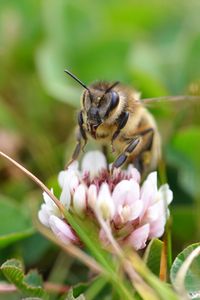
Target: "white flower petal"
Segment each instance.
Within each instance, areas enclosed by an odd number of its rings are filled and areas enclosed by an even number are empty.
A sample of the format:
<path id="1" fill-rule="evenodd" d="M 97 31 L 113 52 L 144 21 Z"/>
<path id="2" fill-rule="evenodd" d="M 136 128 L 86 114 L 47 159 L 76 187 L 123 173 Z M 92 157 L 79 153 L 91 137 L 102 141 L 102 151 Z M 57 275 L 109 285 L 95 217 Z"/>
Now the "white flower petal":
<path id="1" fill-rule="evenodd" d="M 97 198 L 97 189 L 95 185 L 93 184 L 91 184 L 88 189 L 88 206 L 93 209 L 94 209 L 96 204 Z"/>
<path id="2" fill-rule="evenodd" d="M 162 185 L 159 189 L 158 194 L 159 201 L 161 198 L 167 206 L 168 205 L 172 202 L 173 198 L 173 193 L 170 189 L 168 184 L 166 184 Z"/>
<path id="3" fill-rule="evenodd" d="M 45 192 L 43 192 L 43 197 L 45 204 L 45 209 L 48 213 L 50 215 L 54 214 L 55 215 L 59 216 L 60 214 L 60 212 L 58 208 L 54 202 L 49 195 Z M 53 189 L 51 189 L 52 194 L 53 193 Z"/>
<path id="4" fill-rule="evenodd" d="M 134 230 L 128 238 L 128 243 L 136 250 L 143 249 L 146 245 L 147 240 L 149 235 L 149 228 L 150 230 L 149 224 L 146 224 Z"/>
<path id="5" fill-rule="evenodd" d="M 43 192 L 43 196 L 44 202 L 45 202 L 47 206 L 52 207 L 52 209 L 57 206 L 55 204 L 54 202 L 50 196 L 45 192 Z M 52 195 L 53 193 L 53 189 L 51 189 Z"/>
<path id="6" fill-rule="evenodd" d="M 63 188 L 64 182 L 65 182 L 65 178 L 68 172 L 66 169 L 65 171 L 63 171 L 59 172 L 58 177 L 58 182 L 60 187 Z"/>
<path id="7" fill-rule="evenodd" d="M 77 213 L 77 214 L 82 215 L 83 213 L 86 209 L 86 187 L 82 184 L 80 184 L 77 188 L 74 194 L 73 199 L 73 204 L 74 208 Z"/>
<path id="8" fill-rule="evenodd" d="M 62 204 L 63 204 L 65 208 L 69 209 L 71 202 L 71 195 L 68 183 L 66 181 L 65 183 L 62 190 L 60 197 L 60 200 Z"/>
<path id="9" fill-rule="evenodd" d="M 113 216 L 115 212 L 115 208 L 112 197 L 111 196 L 109 188 L 107 183 L 103 183 L 100 188 L 99 193 L 97 199 L 96 205 L 96 209 L 97 213 L 100 212 L 104 219 L 112 219 Z"/>
<path id="10" fill-rule="evenodd" d="M 75 174 L 71 174 L 71 177 L 69 181 L 69 188 L 71 193 L 73 193 L 75 191 L 79 184 L 79 177 Z"/>
<path id="11" fill-rule="evenodd" d="M 47 227 L 49 227 L 49 216 L 50 218 L 48 211 L 46 209 L 46 204 L 42 204 L 41 207 L 41 208 L 38 213 L 38 217 L 41 223 Z"/>
<path id="12" fill-rule="evenodd" d="M 71 176 L 71 174 L 79 174 L 78 167 L 78 163 L 79 162 L 75 161 L 67 168 L 68 169 L 60 172 L 59 171 L 58 178 L 58 182 L 61 188 L 63 188 L 65 181 L 66 181 L 70 180 Z"/>
<path id="13" fill-rule="evenodd" d="M 72 242 L 76 242 L 77 240 L 77 238 L 69 225 L 65 222 L 59 218 L 55 216 L 51 216 L 49 220 L 50 227 L 53 232 L 63 243 L 68 244 Z"/>
<path id="14" fill-rule="evenodd" d="M 91 151 L 89 152 L 88 152 L 84 155 L 82 163 L 82 171 L 85 172 L 89 172 L 91 177 L 95 177 L 102 169 L 107 169 L 107 166 L 106 159 L 102 152 L 98 151 Z"/>

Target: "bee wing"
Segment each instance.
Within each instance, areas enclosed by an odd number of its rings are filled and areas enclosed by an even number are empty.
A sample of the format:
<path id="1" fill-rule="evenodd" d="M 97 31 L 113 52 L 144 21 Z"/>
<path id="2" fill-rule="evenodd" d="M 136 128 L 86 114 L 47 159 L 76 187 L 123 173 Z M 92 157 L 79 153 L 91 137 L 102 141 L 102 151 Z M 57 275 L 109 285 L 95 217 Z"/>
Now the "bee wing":
<path id="1" fill-rule="evenodd" d="M 200 96 L 184 95 L 180 95 L 176 96 L 165 96 L 153 98 L 147 98 L 141 99 L 141 102 L 146 106 L 147 106 L 158 103 L 169 102 L 173 102 L 188 101 L 192 101 L 197 102 L 195 101 L 200 101 Z"/>
<path id="2" fill-rule="evenodd" d="M 162 144 L 167 145 L 170 139 L 176 131 L 183 126 L 187 126 L 190 124 L 194 124 L 198 122 L 200 113 L 200 96 L 186 95 L 180 95 L 178 96 L 167 96 L 155 98 L 146 98 L 141 100 L 141 102 L 145 107 L 151 111 L 155 118 L 158 125 L 158 128 L 162 138 Z M 172 119 L 173 121 L 168 122 Z"/>

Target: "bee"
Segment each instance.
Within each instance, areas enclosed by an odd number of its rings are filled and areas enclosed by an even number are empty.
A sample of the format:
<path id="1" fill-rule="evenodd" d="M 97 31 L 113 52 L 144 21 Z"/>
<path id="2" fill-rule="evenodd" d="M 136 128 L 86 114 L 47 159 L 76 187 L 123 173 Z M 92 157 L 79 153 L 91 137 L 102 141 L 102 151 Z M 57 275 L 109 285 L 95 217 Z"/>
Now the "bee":
<path id="1" fill-rule="evenodd" d="M 161 157 L 161 140 L 156 123 L 152 115 L 143 104 L 140 98 L 140 94 L 136 90 L 123 85 L 118 82 L 111 83 L 100 81 L 87 86 L 68 70 L 64 71 L 80 84 L 84 89 L 81 99 L 81 109 L 78 114 L 77 144 L 75 148 L 70 161 L 67 166 L 73 161 L 77 159 L 80 153 L 84 148 L 87 143 L 88 139 L 92 138 L 105 147 L 111 146 L 112 152 L 116 152 L 116 158 L 112 165 L 112 169 L 121 167 L 126 163 L 133 163 L 136 168 L 143 174 L 147 173 L 151 170 L 155 169 Z"/>

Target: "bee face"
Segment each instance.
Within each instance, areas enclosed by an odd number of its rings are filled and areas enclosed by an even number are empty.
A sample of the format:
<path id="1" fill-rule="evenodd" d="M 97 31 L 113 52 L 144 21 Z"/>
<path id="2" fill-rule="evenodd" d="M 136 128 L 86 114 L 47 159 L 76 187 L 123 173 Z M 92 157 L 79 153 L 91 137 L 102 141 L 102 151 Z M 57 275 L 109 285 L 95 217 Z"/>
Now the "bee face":
<path id="1" fill-rule="evenodd" d="M 105 90 L 103 91 L 95 89 L 90 89 L 90 93 L 89 91 L 85 91 L 83 95 L 83 108 L 86 113 L 88 123 L 97 126 L 106 121 L 106 120 L 113 111 L 118 106 L 119 102 L 119 94 L 115 91 L 105 92 Z"/>

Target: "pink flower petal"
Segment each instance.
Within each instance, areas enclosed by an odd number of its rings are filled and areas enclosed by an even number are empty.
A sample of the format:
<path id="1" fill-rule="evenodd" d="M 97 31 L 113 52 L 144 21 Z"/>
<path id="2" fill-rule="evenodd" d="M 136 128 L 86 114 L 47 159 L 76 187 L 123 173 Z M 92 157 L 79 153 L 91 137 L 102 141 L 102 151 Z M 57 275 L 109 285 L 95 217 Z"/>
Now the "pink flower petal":
<path id="1" fill-rule="evenodd" d="M 151 204 L 153 204 L 156 198 L 157 194 L 157 172 L 153 172 L 151 173 L 150 173 L 145 181 L 142 186 L 141 191 L 141 199 L 143 202 L 143 210 L 141 214 L 140 219 L 141 220 L 147 209 Z"/>
<path id="2" fill-rule="evenodd" d="M 131 206 L 130 204 L 131 213 L 129 221 L 132 221 L 139 217 L 140 214 L 143 208 L 143 202 L 141 200 L 137 200 L 139 201 L 135 201 Z"/>
<path id="3" fill-rule="evenodd" d="M 128 167 L 127 171 L 126 171 L 128 175 L 138 183 L 140 183 L 141 177 L 141 176 L 138 170 L 134 167 L 133 166 L 132 164 L 129 164 Z"/>
<path id="4" fill-rule="evenodd" d="M 127 195 L 127 198 L 126 203 L 131 204 L 139 199 L 140 195 L 140 187 L 138 183 L 133 179 L 131 179 L 129 180 L 130 186 L 130 190 Z"/>
<path id="5" fill-rule="evenodd" d="M 109 241 L 107 236 L 104 230 L 102 229 L 100 229 L 99 236 L 99 238 L 104 247 L 107 247 L 109 245 Z"/>
<path id="6" fill-rule="evenodd" d="M 114 202 L 117 208 L 120 205 L 124 205 L 131 204 L 139 199 L 139 187 L 138 183 L 133 180 L 123 180 L 117 184 L 114 189 L 112 195 Z"/>
<path id="7" fill-rule="evenodd" d="M 68 244 L 72 242 L 77 242 L 78 240 L 77 236 L 74 233 L 70 226 L 65 222 L 59 218 L 55 216 L 51 215 L 53 216 L 50 216 L 49 222 L 51 229 L 53 232 L 63 243 Z"/>
<path id="8" fill-rule="evenodd" d="M 118 208 L 118 212 L 120 219 L 120 223 L 127 223 L 128 221 L 132 221 L 136 219 L 140 214 L 142 210 L 143 206 L 143 204 L 141 200 L 137 200 L 139 201 L 135 201 L 132 205 L 119 206 Z M 117 222 L 117 219 L 115 219 L 115 222 Z M 118 222 L 119 224 L 119 219 Z"/>
<path id="9" fill-rule="evenodd" d="M 162 218 L 158 219 L 155 221 L 151 223 L 150 224 L 150 230 L 149 237 L 150 239 L 154 238 L 158 238 L 162 236 L 164 232 L 166 220 L 164 217 L 160 217 Z"/>
<path id="10" fill-rule="evenodd" d="M 146 244 L 148 237 L 150 228 L 148 223 L 136 229 L 132 232 L 128 238 L 128 243 L 136 250 L 143 249 L 146 245 Z"/>
<path id="11" fill-rule="evenodd" d="M 165 215 L 165 209 L 162 201 L 159 201 L 155 203 L 148 208 L 147 209 L 145 215 L 146 216 L 142 219 L 147 222 L 152 222 L 160 218 L 164 215 Z"/>

